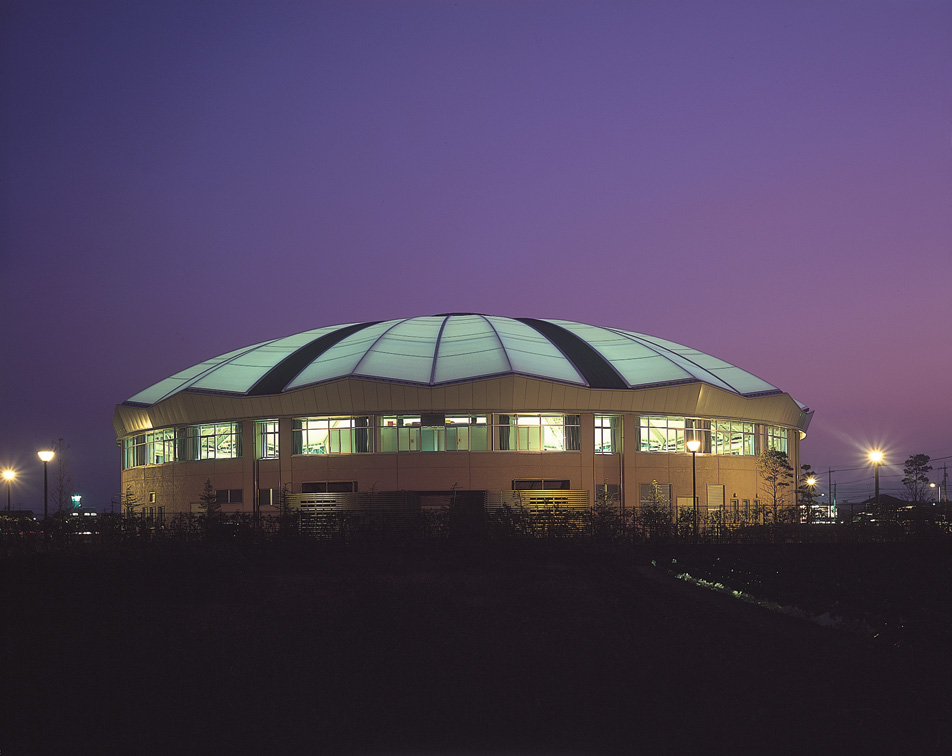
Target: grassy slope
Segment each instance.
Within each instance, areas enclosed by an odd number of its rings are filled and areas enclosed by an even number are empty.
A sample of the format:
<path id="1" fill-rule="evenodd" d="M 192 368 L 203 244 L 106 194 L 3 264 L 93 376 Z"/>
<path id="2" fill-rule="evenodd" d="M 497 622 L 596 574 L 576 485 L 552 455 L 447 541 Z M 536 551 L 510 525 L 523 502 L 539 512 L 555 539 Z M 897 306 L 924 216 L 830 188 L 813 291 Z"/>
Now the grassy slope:
<path id="1" fill-rule="evenodd" d="M 669 554 L 617 553 L 529 544 L 530 548 L 371 552 L 306 548 L 277 553 L 227 551 L 23 558 L 0 562 L 3 688 L 9 702 L 0 715 L 0 749 L 5 756 L 97 749 L 104 753 L 264 753 L 489 751 L 675 753 L 756 752 L 943 752 L 950 742 L 941 725 L 949 711 L 948 648 L 909 646 L 837 632 L 765 611 L 676 581 L 647 566 L 650 557 L 670 561 Z M 817 557 L 800 559 L 801 577 L 794 577 L 796 558 L 781 550 L 716 555 L 704 549 L 670 556 L 712 576 L 729 561 L 767 592 L 812 596 Z M 892 587 L 915 576 L 882 567 Z M 859 571 L 862 584 L 876 576 Z"/>

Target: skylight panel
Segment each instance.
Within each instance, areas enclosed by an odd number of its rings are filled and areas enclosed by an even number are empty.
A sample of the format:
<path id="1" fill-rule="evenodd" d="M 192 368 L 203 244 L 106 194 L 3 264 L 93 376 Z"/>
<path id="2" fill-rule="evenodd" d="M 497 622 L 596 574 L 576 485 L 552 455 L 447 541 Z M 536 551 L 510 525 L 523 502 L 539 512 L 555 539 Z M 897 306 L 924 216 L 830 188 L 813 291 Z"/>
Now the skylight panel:
<path id="1" fill-rule="evenodd" d="M 497 317 L 486 318 L 494 327 L 506 351 L 513 370 L 520 373 L 585 385 L 585 381 L 569 360 L 546 338 L 533 328 L 512 319 Z"/>
<path id="2" fill-rule="evenodd" d="M 272 341 L 246 351 L 223 364 L 194 383 L 193 388 L 241 393 L 246 393 L 255 385 L 257 381 L 280 362 L 299 349 L 323 335 L 347 326 L 338 325 L 308 331 Z"/>
<path id="3" fill-rule="evenodd" d="M 360 361 L 354 370 L 355 374 L 370 377 L 409 381 L 419 383 L 429 383 L 432 370 L 437 338 L 444 321 L 444 317 L 420 317 L 397 323 L 380 336 Z"/>
<path id="4" fill-rule="evenodd" d="M 154 404 L 175 393 L 191 387 L 195 382 L 227 361 L 254 349 L 262 344 L 258 344 L 231 351 L 231 352 L 206 360 L 198 364 L 185 369 L 141 391 L 129 398 L 128 402 L 147 404 Z"/>
<path id="5" fill-rule="evenodd" d="M 400 320 L 391 320 L 369 326 L 347 337 L 326 351 L 304 369 L 287 385 L 286 390 L 347 376 L 352 373 L 366 352 L 379 337 Z"/>
<path id="6" fill-rule="evenodd" d="M 481 316 L 455 316 L 448 319 L 441 335 L 433 378 L 433 383 L 439 383 L 499 374 L 510 370 L 510 365 L 498 336 L 487 320 Z"/>
<path id="7" fill-rule="evenodd" d="M 689 379 L 693 377 L 690 373 L 654 349 L 621 333 L 601 327 L 561 320 L 549 321 L 573 333 L 585 341 L 612 365 L 630 387 Z"/>

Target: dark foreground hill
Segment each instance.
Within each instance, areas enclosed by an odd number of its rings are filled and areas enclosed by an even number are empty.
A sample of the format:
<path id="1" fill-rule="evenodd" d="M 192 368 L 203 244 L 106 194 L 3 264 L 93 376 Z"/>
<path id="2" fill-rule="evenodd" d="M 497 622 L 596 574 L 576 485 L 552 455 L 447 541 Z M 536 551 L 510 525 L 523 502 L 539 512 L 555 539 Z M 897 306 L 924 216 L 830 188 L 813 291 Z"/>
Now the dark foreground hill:
<path id="1" fill-rule="evenodd" d="M 297 546 L 288 550 L 169 549 L 145 554 L 42 555 L 0 561 L 3 708 L 0 717 L 0 752 L 5 756 L 38 753 L 194 754 L 441 753 L 945 753 L 952 745 L 947 553 L 869 545 L 860 549 L 704 549 L 652 553 L 531 544 L 508 547 L 377 551 Z M 743 588 L 839 629 L 737 600 L 728 591 Z M 671 576 L 686 572 L 725 585 L 712 592 Z"/>

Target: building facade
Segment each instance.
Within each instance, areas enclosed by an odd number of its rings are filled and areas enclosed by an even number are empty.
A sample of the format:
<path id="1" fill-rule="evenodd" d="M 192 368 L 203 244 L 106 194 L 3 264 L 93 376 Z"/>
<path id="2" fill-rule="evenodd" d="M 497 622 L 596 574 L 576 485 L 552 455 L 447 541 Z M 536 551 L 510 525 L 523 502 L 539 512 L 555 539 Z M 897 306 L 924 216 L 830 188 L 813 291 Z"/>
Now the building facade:
<path id="1" fill-rule="evenodd" d="M 208 480 L 223 511 L 275 513 L 282 497 L 295 505 L 352 503 L 370 494 L 383 501 L 412 498 L 422 506 L 462 500 L 475 504 L 533 500 L 589 506 L 599 498 L 631 510 L 659 490 L 676 510 L 693 504 L 693 492 L 704 515 L 738 521 L 756 516 L 762 497 L 757 462 L 764 448 L 786 452 L 795 471 L 799 465 L 799 446 L 813 413 L 781 390 L 735 366 L 694 349 L 643 334 L 567 321 L 452 314 L 321 328 L 237 350 L 197 365 L 143 390 L 115 408 L 114 424 L 120 449 L 122 490 L 142 513 L 159 519 L 180 512 L 197 512 Z M 693 438 L 701 442 L 694 461 L 685 444 Z"/>

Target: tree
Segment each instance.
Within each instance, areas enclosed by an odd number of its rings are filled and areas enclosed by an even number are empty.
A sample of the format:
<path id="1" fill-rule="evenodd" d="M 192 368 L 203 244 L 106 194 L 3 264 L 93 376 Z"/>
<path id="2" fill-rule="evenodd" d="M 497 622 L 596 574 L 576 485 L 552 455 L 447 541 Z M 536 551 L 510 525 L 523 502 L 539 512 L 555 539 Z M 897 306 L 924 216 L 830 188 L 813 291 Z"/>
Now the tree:
<path id="1" fill-rule="evenodd" d="M 69 453 L 70 445 L 61 438 L 50 443 L 50 448 L 54 453 L 51 486 L 52 501 L 57 512 L 61 513 L 69 511 L 72 505 L 71 498 L 74 492 L 72 480 Z"/>
<path id="2" fill-rule="evenodd" d="M 816 484 L 817 476 L 811 465 L 804 463 L 801 467 L 801 471 L 798 489 L 798 520 L 805 523 L 812 524 L 815 520 L 817 503 Z"/>
<path id="3" fill-rule="evenodd" d="M 765 449 L 761 454 L 758 467 L 761 477 L 761 486 L 765 500 L 765 505 L 772 514 L 773 522 L 777 523 L 781 513 L 786 507 L 787 489 L 792 485 L 794 473 L 786 453 L 775 449 Z"/>
<path id="4" fill-rule="evenodd" d="M 663 488 L 653 480 L 641 504 L 640 513 L 641 523 L 647 537 L 657 536 L 664 537 L 669 536 L 672 529 L 672 520 L 671 503 Z"/>
<path id="5" fill-rule="evenodd" d="M 210 479 L 207 479 L 200 497 L 200 507 L 203 511 L 208 522 L 216 519 L 220 512 L 220 504 L 217 500 L 217 494 L 211 483 Z"/>
<path id="6" fill-rule="evenodd" d="M 126 488 L 126 492 L 119 497 L 121 513 L 130 516 L 135 516 L 135 509 L 140 503 L 131 485 Z"/>
<path id="7" fill-rule="evenodd" d="M 901 481 L 906 487 L 909 493 L 909 497 L 912 502 L 919 503 L 926 502 L 929 485 L 927 473 L 933 469 L 929 464 L 930 456 L 925 454 L 916 454 L 909 457 L 905 462 L 903 468 L 904 476 Z"/>

